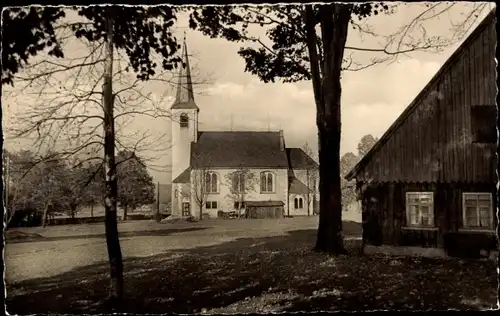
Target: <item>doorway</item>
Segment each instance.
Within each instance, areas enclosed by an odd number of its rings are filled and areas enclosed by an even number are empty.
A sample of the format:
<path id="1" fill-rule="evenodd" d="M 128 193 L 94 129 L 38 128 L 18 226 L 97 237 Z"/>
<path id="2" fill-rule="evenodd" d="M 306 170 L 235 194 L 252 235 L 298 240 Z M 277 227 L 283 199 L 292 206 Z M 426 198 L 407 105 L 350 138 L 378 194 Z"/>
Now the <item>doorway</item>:
<path id="1" fill-rule="evenodd" d="M 183 202 L 182 205 L 182 215 L 183 217 L 187 217 L 191 215 L 190 208 L 190 203 L 188 202 Z"/>

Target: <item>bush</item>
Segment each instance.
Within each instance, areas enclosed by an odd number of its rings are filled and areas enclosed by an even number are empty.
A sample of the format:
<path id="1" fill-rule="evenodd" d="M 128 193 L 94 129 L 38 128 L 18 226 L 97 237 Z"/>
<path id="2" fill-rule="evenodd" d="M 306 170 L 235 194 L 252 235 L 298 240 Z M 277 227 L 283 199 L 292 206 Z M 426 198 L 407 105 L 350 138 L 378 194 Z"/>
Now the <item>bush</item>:
<path id="1" fill-rule="evenodd" d="M 198 222 L 198 219 L 197 218 L 193 216 L 188 216 L 190 217 L 186 218 L 186 221 L 189 222 Z"/>
<path id="2" fill-rule="evenodd" d="M 210 219 L 210 217 L 209 213 L 202 213 L 202 219 Z"/>

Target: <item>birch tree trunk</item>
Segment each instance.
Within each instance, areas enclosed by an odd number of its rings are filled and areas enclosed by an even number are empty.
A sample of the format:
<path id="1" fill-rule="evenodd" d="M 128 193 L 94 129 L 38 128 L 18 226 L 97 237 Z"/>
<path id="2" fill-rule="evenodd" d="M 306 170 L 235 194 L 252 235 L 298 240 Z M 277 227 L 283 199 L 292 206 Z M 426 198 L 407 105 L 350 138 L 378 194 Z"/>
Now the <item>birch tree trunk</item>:
<path id="1" fill-rule="evenodd" d="M 117 225 L 117 183 L 115 157 L 115 138 L 113 104 L 112 79 L 113 69 L 113 27 L 114 21 L 113 8 L 109 7 L 108 11 L 107 28 L 107 34 L 105 50 L 106 56 L 104 74 L 103 97 L 104 121 L 103 125 L 104 131 L 105 177 L 105 232 L 110 268 L 110 281 L 109 298 L 112 307 L 117 307 L 123 296 L 123 266 L 122 255 L 119 241 Z"/>

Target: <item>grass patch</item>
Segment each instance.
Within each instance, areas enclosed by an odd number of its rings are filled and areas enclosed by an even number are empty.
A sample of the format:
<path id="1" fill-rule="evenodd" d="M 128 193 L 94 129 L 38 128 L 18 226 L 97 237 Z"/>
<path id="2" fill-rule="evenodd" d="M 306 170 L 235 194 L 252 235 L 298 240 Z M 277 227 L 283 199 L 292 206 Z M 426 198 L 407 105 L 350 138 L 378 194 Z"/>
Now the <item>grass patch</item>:
<path id="1" fill-rule="evenodd" d="M 358 255 L 359 242 L 350 240 L 345 243 L 351 255 L 336 257 L 325 256 L 312 251 L 316 235 L 316 229 L 293 230 L 282 236 L 255 238 L 241 238 L 217 245 L 186 250 L 179 250 L 144 258 L 132 258 L 125 261 L 125 300 L 122 307 L 122 312 L 137 313 L 218 313 L 341 310 L 355 311 L 384 309 L 413 310 L 481 309 L 496 307 L 496 268 L 494 262 L 484 262 L 444 259 L 392 257 L 379 255 L 367 256 Z M 96 264 L 71 271 L 54 277 L 29 280 L 7 286 L 7 310 L 12 314 L 55 313 L 108 313 L 102 299 L 107 296 L 108 276 L 108 264 Z M 343 225 L 348 231 L 355 226 Z"/>

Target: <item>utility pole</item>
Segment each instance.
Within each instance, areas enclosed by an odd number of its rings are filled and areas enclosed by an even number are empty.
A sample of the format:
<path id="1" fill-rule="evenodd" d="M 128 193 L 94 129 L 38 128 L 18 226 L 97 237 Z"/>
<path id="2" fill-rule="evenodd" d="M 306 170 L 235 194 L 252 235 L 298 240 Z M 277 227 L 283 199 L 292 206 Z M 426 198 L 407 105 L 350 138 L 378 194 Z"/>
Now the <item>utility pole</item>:
<path id="1" fill-rule="evenodd" d="M 4 170 L 4 202 L 6 213 L 5 211 L 6 221 L 7 225 L 10 218 L 9 208 L 8 201 L 9 197 L 10 181 L 10 161 L 9 157 L 6 155 L 4 150 L 4 166 L 3 164 Z"/>
<path id="2" fill-rule="evenodd" d="M 156 203 L 157 201 L 156 214 L 156 221 L 159 223 L 161 221 L 160 216 L 160 182 L 158 182 L 157 185 L 157 196 Z"/>

